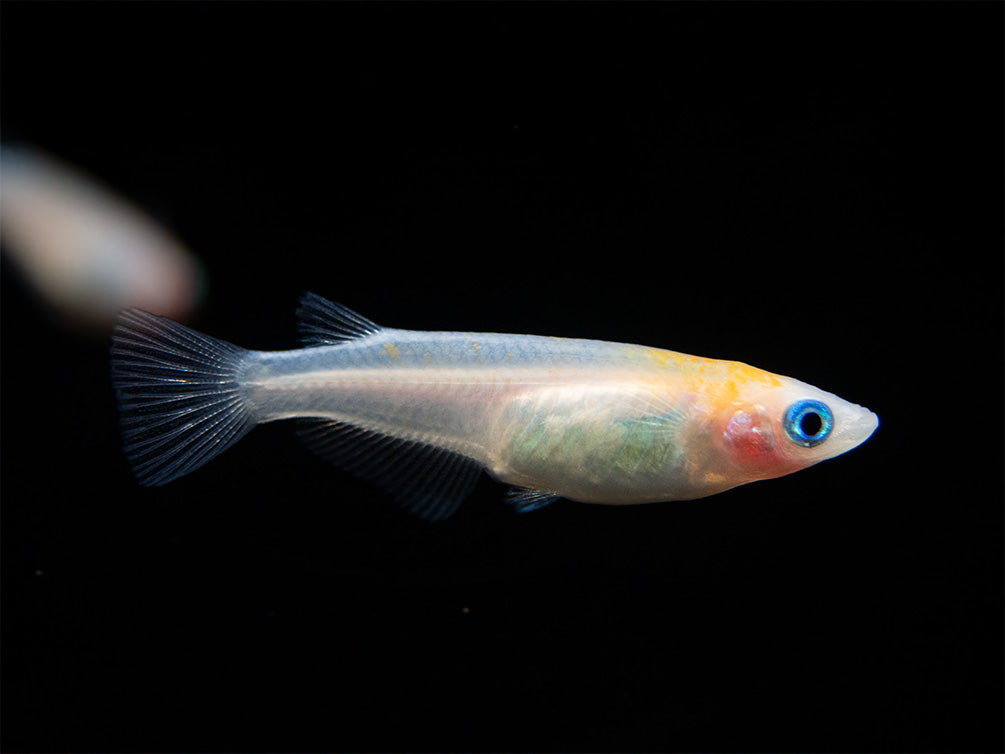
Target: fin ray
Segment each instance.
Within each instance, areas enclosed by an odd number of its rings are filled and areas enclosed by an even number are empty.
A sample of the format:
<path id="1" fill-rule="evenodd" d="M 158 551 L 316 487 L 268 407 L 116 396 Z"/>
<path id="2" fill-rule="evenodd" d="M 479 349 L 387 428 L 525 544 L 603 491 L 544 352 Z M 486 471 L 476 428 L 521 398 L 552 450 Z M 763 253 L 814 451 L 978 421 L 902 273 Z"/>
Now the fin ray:
<path id="1" fill-rule="evenodd" d="M 528 488 L 514 487 L 507 491 L 506 500 L 519 514 L 537 510 L 550 504 L 561 497 L 560 493 L 550 491 Z"/>
<path id="2" fill-rule="evenodd" d="M 113 336 L 112 352 L 112 382 L 117 395 L 124 448 L 134 474 L 140 483 L 149 486 L 163 485 L 196 469 L 232 445 L 252 428 L 255 422 L 240 394 L 237 372 L 247 351 L 224 341 L 204 335 L 165 318 L 134 309 L 120 313 Z"/>
<path id="3" fill-rule="evenodd" d="M 301 344 L 307 347 L 328 346 L 374 334 L 382 329 L 379 325 L 346 307 L 328 300 L 316 294 L 308 292 L 301 297 L 297 311 L 298 329 Z"/>
<path id="4" fill-rule="evenodd" d="M 451 516 L 475 487 L 482 464 L 461 454 L 425 443 L 397 438 L 353 425 L 322 419 L 305 419 L 299 421 L 299 435 L 303 442 L 320 457 L 360 477 L 376 483 L 418 517 L 432 521 L 441 520 Z"/>

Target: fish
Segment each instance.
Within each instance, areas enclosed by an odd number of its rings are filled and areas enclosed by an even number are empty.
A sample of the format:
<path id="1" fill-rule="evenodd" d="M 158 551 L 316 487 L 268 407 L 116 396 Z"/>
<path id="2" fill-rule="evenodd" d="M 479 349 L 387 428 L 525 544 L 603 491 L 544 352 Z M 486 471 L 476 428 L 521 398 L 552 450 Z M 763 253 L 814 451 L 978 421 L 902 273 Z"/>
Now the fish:
<path id="1" fill-rule="evenodd" d="M 750 482 L 783 476 L 847 452 L 867 440 L 880 423 L 874 412 L 805 383 L 735 361 L 704 358 L 652 347 L 595 340 L 512 334 L 407 330 L 381 326 L 346 307 L 309 292 L 301 298 L 297 314 L 301 348 L 283 351 L 250 351 L 136 308 L 120 312 L 112 337 L 111 364 L 125 452 L 140 485 L 164 485 L 203 466 L 259 424 L 296 418 L 301 439 L 323 459 L 378 485 L 414 514 L 431 521 L 448 518 L 471 492 L 482 471 L 510 486 L 505 499 L 519 512 L 533 511 L 561 498 L 579 502 L 619 505 L 703 498 Z"/>
<path id="2" fill-rule="evenodd" d="M 39 294 L 39 298 L 76 325 L 106 333 L 122 308 L 138 307 L 176 318 L 184 318 L 196 304 L 203 290 L 204 273 L 201 263 L 171 231 L 97 179 L 49 154 L 32 148 L 0 146 L 0 164 L 4 173 L 0 182 L 0 235 L 4 251 L 20 269 L 22 279 Z"/>

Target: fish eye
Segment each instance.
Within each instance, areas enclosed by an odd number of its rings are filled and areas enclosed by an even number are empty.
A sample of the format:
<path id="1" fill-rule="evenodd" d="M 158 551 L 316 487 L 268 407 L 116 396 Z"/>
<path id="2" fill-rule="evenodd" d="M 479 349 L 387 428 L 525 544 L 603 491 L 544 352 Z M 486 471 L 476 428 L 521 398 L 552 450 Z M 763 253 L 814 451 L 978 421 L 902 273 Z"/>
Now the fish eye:
<path id="1" fill-rule="evenodd" d="M 833 428 L 833 415 L 831 411 L 824 403 L 814 400 L 802 400 L 794 403 L 787 409 L 784 417 L 783 424 L 786 434 L 793 443 L 805 447 L 810 448 L 820 444 L 829 436 Z"/>

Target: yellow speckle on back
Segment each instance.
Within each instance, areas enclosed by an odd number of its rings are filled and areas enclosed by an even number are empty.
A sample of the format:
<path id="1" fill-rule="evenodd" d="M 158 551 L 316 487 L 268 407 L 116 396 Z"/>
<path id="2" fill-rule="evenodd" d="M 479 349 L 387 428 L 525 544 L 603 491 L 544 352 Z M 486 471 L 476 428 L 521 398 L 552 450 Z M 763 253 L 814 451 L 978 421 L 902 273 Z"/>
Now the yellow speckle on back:
<path id="1" fill-rule="evenodd" d="M 729 374 L 732 379 L 742 382 L 759 382 L 772 387 L 778 387 L 782 384 L 779 378 L 775 375 L 767 371 L 750 366 L 741 362 L 729 362 Z"/>
<path id="2" fill-rule="evenodd" d="M 688 366 L 696 364 L 701 359 L 684 354 L 657 348 L 644 348 L 646 354 L 657 366 L 667 368 L 682 370 Z"/>
<path id="3" fill-rule="evenodd" d="M 384 349 L 391 358 L 396 359 L 401 359 L 401 347 L 396 345 L 389 343 L 383 345 Z"/>
<path id="4" fill-rule="evenodd" d="M 739 384 L 754 382 L 760 382 L 770 386 L 780 387 L 781 383 L 776 375 L 740 362 L 711 359 L 655 348 L 645 348 L 644 352 L 649 359 L 658 366 L 700 375 L 705 378 L 711 379 L 720 378 L 727 382 Z"/>
<path id="5" fill-rule="evenodd" d="M 726 369 L 722 376 L 719 394 L 719 400 L 722 405 L 731 405 L 740 399 L 743 389 L 748 385 L 756 383 L 762 386 L 778 387 L 782 384 L 777 376 L 769 372 L 748 365 L 741 362 L 728 361 L 722 362 Z"/>
<path id="6" fill-rule="evenodd" d="M 668 380 L 690 392 L 703 393 L 718 406 L 729 406 L 741 398 L 749 384 L 770 387 L 779 387 L 782 383 L 776 375 L 740 362 L 706 358 L 655 348 L 641 348 L 640 352 L 644 360 L 656 367 L 663 376 L 657 379 Z"/>

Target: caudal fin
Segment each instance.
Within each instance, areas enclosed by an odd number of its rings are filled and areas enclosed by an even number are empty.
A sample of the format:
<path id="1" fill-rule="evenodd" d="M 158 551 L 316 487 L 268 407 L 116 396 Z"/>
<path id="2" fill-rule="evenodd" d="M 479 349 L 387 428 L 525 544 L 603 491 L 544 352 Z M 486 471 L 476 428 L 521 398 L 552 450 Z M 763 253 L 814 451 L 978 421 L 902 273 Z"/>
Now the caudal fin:
<path id="1" fill-rule="evenodd" d="M 137 480 L 144 485 L 163 485 L 196 469 L 232 445 L 256 424 L 239 390 L 237 374 L 246 351 L 234 345 L 199 333 L 172 321 L 140 310 L 132 309 L 120 313 L 114 332 L 112 346 L 112 382 L 117 394 L 125 450 Z"/>

